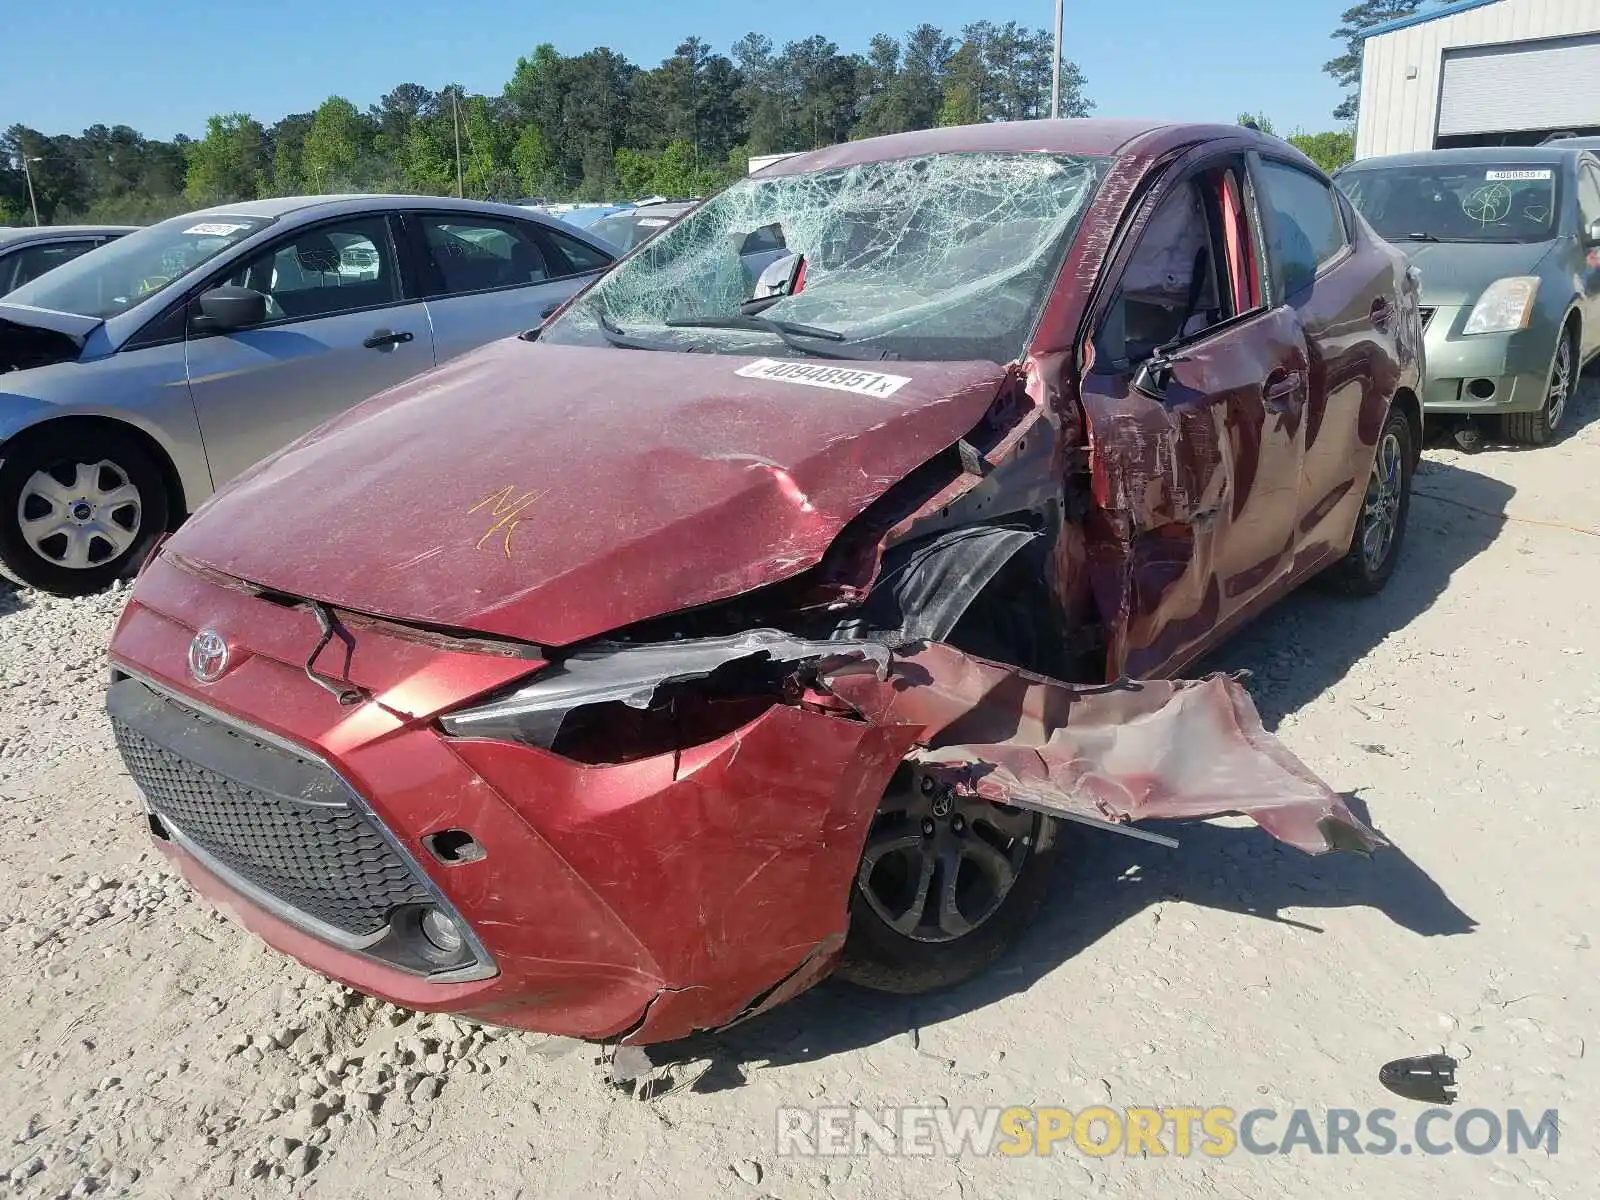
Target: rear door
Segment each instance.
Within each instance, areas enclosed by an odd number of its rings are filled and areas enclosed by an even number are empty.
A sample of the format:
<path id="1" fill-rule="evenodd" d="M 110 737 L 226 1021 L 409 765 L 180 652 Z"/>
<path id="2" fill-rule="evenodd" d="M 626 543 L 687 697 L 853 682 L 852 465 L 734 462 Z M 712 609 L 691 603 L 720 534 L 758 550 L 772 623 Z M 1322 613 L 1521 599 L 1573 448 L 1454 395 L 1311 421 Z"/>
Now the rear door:
<path id="1" fill-rule="evenodd" d="M 1094 513 L 1089 530 L 1098 575 L 1097 596 L 1109 630 L 1107 675 L 1157 676 L 1183 667 L 1275 594 L 1291 574 L 1297 547 L 1296 523 L 1310 375 L 1306 341 L 1295 310 L 1278 299 L 1268 274 L 1253 178 L 1244 156 L 1198 153 L 1175 165 L 1144 202 L 1108 268 L 1079 387 L 1089 431 Z"/>
<path id="2" fill-rule="evenodd" d="M 1310 366 L 1304 436 L 1305 448 L 1297 518 L 1301 546 L 1297 574 L 1314 570 L 1345 555 L 1366 491 L 1375 444 L 1404 358 L 1395 340 L 1401 331 L 1399 284 L 1405 266 L 1396 252 L 1370 243 L 1357 245 L 1353 218 L 1329 181 L 1295 162 L 1268 157 L 1256 160 L 1274 285 L 1295 315 L 1307 341 Z"/>
<path id="3" fill-rule="evenodd" d="M 418 264 L 433 332 L 436 360 L 440 363 L 485 343 L 538 327 L 560 304 L 611 263 L 611 257 L 578 238 L 563 235 L 535 221 L 465 212 L 423 212 L 407 214 L 411 248 Z"/>
<path id="4" fill-rule="evenodd" d="M 427 310 L 401 272 L 391 214 L 375 212 L 304 226 L 279 238 L 247 262 L 210 281 L 250 287 L 268 296 L 268 319 L 258 327 L 226 333 L 201 332 L 191 328 L 186 337 L 188 379 L 215 485 L 219 487 L 246 467 L 351 406 L 434 365 Z"/>

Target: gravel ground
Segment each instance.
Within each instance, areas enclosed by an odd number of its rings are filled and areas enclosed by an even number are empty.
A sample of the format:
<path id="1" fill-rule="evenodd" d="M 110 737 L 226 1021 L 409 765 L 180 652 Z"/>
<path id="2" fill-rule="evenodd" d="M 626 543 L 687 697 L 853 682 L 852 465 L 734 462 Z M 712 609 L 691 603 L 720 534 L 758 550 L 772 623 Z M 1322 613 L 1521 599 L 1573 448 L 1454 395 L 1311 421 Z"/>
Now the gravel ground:
<path id="1" fill-rule="evenodd" d="M 1593 798 L 1600 790 L 1600 493 L 1600 380 L 1589 377 L 1568 438 L 1533 452 L 1431 450 L 1419 477 L 1403 564 L 1384 597 L 1354 604 L 1309 590 L 1284 604 L 1218 655 L 1214 666 L 1249 667 L 1266 720 L 1395 844 L 1372 860 L 1306 858 L 1232 823 L 1182 827 L 1177 851 L 1102 836 L 1072 857 L 1043 922 L 995 972 L 955 994 L 905 1001 L 827 985 L 629 1090 L 610 1085 L 593 1048 L 409 1014 L 322 981 L 243 935 L 195 899 L 149 848 L 102 712 L 103 648 L 124 594 L 67 602 L 0 591 L 0 1107 L 13 1129 L 0 1170 L 15 1195 L 422 1197 L 450 1195 L 827 1196 L 1340 1196 L 1365 1186 L 1386 1197 L 1593 1194 L 1600 1084 L 1588 1049 L 1597 1021 Z M 1400 1156 L 1089 1157 L 1064 1147 L 1049 1157 L 793 1158 L 776 1154 L 775 1112 L 780 1105 L 1227 1105 L 1239 1110 L 1395 1107 L 1404 1123 L 1422 1108 L 1377 1086 L 1383 1061 L 1443 1048 L 1461 1059 L 1459 1108 L 1561 1110 L 1560 1153 Z"/>

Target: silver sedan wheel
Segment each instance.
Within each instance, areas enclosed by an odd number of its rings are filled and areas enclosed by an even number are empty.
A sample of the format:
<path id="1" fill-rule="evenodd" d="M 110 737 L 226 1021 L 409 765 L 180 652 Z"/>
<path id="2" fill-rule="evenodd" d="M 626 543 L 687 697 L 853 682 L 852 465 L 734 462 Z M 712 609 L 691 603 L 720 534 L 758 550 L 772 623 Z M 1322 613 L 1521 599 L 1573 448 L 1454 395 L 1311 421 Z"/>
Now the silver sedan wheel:
<path id="1" fill-rule="evenodd" d="M 1563 416 L 1573 384 L 1573 360 L 1571 339 L 1563 331 L 1552 367 L 1547 397 L 1547 424 L 1552 433 L 1557 429 Z"/>
<path id="2" fill-rule="evenodd" d="M 140 494 L 122 467 L 107 459 L 94 463 L 65 463 L 34 473 L 23 486 L 18 502 L 17 517 L 24 541 L 40 557 L 57 566 L 81 570 L 100 566 L 120 556 L 135 544 L 141 531 L 143 508 Z"/>
<path id="3" fill-rule="evenodd" d="M 1375 574 L 1382 568 L 1397 531 L 1402 490 L 1403 456 L 1398 436 L 1391 432 L 1384 436 L 1378 447 L 1367 491 L 1362 524 L 1362 552 L 1367 570 Z"/>
<path id="4" fill-rule="evenodd" d="M 877 813 L 857 875 L 858 886 L 869 905 L 884 922 L 901 935 L 919 942 L 950 942 L 966 935 L 994 915 L 1010 892 L 1033 843 L 1037 817 L 1031 812 L 999 806 L 980 799 L 956 796 L 925 775 L 887 794 Z"/>

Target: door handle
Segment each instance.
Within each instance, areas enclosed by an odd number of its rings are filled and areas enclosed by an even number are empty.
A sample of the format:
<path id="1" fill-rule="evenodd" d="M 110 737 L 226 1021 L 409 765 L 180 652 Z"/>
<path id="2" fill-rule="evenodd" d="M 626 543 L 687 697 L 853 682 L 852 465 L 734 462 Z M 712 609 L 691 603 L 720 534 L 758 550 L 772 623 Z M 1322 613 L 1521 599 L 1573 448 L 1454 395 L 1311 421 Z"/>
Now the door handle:
<path id="1" fill-rule="evenodd" d="M 413 333 L 406 331 L 393 331 L 381 329 L 376 331 L 363 341 L 363 348 L 380 349 L 411 342 L 414 338 Z"/>
<path id="2" fill-rule="evenodd" d="M 1283 407 L 1303 388 L 1305 376 L 1301 371 L 1276 368 L 1267 378 L 1264 388 L 1264 399 L 1270 407 Z"/>

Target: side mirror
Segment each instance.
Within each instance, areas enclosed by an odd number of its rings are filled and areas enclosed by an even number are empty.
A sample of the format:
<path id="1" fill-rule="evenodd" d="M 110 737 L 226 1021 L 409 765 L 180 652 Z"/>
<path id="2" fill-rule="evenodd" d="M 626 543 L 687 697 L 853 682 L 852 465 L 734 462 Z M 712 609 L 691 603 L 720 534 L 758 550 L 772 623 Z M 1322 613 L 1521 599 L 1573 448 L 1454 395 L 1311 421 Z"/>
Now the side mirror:
<path id="1" fill-rule="evenodd" d="M 1171 382 L 1175 364 L 1186 360 L 1186 356 L 1165 345 L 1139 363 L 1135 369 L 1131 382 L 1133 389 L 1153 399 L 1163 400 Z"/>
<path id="2" fill-rule="evenodd" d="M 235 285 L 222 285 L 202 293 L 198 300 L 204 328 L 221 331 L 228 331 L 247 328 L 262 323 L 267 316 L 267 298 L 263 293 Z"/>
<path id="3" fill-rule="evenodd" d="M 1600 246 L 1600 218 L 1590 223 L 1584 233 L 1583 239 L 1585 246 L 1590 247 Z"/>
<path id="4" fill-rule="evenodd" d="M 786 297 L 797 293 L 803 285 L 805 258 L 797 254 L 789 254 L 777 259 L 766 267 L 758 278 L 752 295 L 740 305 L 741 312 L 751 315 L 761 312 Z"/>

